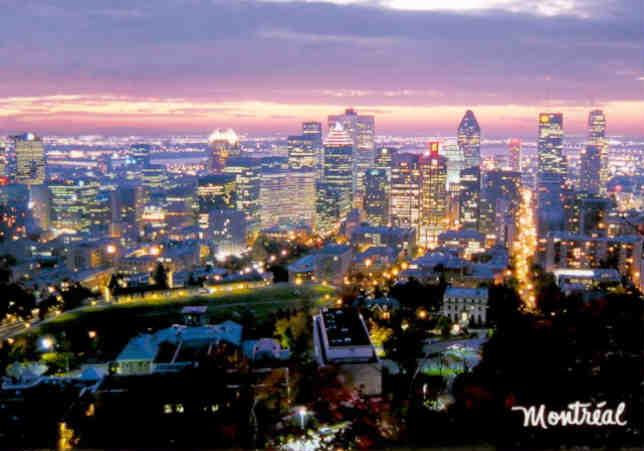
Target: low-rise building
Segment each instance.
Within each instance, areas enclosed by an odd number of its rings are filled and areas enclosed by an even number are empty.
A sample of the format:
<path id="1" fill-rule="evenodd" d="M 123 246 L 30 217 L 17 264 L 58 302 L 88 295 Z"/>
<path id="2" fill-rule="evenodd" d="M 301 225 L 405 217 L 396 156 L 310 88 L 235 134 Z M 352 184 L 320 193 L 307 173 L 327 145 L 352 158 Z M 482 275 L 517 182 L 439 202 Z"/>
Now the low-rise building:
<path id="1" fill-rule="evenodd" d="M 458 322 L 465 326 L 481 326 L 487 323 L 488 293 L 488 288 L 477 288 L 451 287 L 446 288 L 443 298 L 443 304 L 442 308 L 443 314 L 448 317 L 454 322 Z"/>

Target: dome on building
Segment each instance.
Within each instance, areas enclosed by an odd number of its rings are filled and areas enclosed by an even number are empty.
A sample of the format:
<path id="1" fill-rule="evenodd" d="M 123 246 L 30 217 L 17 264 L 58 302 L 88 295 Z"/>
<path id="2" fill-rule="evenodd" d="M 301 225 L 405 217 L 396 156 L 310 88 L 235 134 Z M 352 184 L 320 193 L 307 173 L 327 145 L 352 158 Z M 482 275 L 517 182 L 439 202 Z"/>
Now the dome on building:
<path id="1" fill-rule="evenodd" d="M 218 142 L 225 141 L 231 145 L 235 145 L 239 143 L 239 138 L 235 131 L 229 128 L 230 129 L 217 129 L 212 132 L 208 138 L 208 143 L 210 144 L 214 142 Z"/>

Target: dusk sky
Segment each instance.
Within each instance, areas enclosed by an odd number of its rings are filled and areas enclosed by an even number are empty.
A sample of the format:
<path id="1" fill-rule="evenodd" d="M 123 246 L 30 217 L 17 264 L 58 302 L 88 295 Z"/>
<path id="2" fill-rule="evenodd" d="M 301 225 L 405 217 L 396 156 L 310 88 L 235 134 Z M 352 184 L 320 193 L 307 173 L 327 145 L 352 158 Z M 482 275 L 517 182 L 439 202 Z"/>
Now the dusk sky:
<path id="1" fill-rule="evenodd" d="M 0 134 L 32 130 L 38 133 L 205 133 L 217 127 L 233 127 L 244 133 L 297 132 L 302 120 L 320 120 L 349 106 L 376 116 L 377 133 L 453 134 L 465 109 L 474 109 L 486 137 L 535 136 L 538 111 L 563 111 L 567 133 L 583 133 L 587 114 L 592 107 L 605 108 L 609 134 L 644 135 L 644 2 L 640 0 L 341 0 L 326 1 L 126 0 L 95 2 L 84 0 L 2 0 L 0 19 Z"/>

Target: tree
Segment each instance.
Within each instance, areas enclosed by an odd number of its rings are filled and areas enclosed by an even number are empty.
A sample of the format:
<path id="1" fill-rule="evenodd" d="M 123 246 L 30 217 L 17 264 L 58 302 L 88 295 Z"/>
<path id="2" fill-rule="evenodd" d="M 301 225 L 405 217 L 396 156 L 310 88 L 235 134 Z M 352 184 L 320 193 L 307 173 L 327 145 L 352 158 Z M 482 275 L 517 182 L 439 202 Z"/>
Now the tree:
<path id="1" fill-rule="evenodd" d="M 153 284 L 159 289 L 167 289 L 169 286 L 168 275 L 166 269 L 162 263 L 158 262 L 156 267 L 152 274 Z"/>

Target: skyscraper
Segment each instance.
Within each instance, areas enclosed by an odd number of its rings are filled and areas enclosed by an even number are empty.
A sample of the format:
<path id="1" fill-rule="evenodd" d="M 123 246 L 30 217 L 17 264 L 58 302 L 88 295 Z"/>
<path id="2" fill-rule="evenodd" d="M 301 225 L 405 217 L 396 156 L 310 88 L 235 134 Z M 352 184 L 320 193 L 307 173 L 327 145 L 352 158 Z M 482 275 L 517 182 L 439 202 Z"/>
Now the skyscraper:
<path id="1" fill-rule="evenodd" d="M 460 228 L 464 229 L 479 230 L 481 191 L 481 175 L 479 166 L 472 166 L 462 170 L 460 177 L 459 219 Z"/>
<path id="2" fill-rule="evenodd" d="M 508 144 L 509 160 L 509 167 L 511 171 L 520 172 L 521 170 L 521 150 L 522 144 L 520 139 L 513 138 L 509 140 Z"/>
<path id="3" fill-rule="evenodd" d="M 199 221 L 199 226 L 202 231 L 209 229 L 209 216 L 211 211 L 230 209 L 235 210 L 237 205 L 236 177 L 232 174 L 216 174 L 199 178 L 197 189 L 197 197 Z"/>
<path id="4" fill-rule="evenodd" d="M 92 228 L 95 219 L 99 219 L 99 215 L 103 210 L 103 206 L 98 204 L 99 200 L 99 184 L 93 180 L 84 180 L 70 181 L 55 182 L 49 183 L 49 189 L 51 193 L 51 228 L 57 233 L 70 233 L 89 232 Z"/>
<path id="5" fill-rule="evenodd" d="M 319 122 L 302 122 L 302 136 L 304 137 L 314 144 L 318 148 L 322 146 L 322 124 Z"/>
<path id="6" fill-rule="evenodd" d="M 467 110 L 458 127 L 457 134 L 457 143 L 462 152 L 464 161 L 464 168 L 476 166 L 480 166 L 480 150 L 481 130 L 474 114 L 471 110 Z"/>
<path id="7" fill-rule="evenodd" d="M 390 180 L 389 169 L 385 168 L 372 168 L 367 171 L 365 175 L 365 182 L 364 209 L 368 224 L 376 226 L 387 226 L 389 223 L 389 206 Z"/>
<path id="8" fill-rule="evenodd" d="M 317 167 L 317 162 L 319 151 L 317 146 L 311 138 L 311 135 L 293 135 L 288 137 L 287 145 L 288 147 L 288 162 L 289 168 L 297 170 L 302 169 L 313 169 Z"/>
<path id="9" fill-rule="evenodd" d="M 230 129 L 225 130 L 221 129 L 217 129 L 212 132 L 208 139 L 208 144 L 210 149 L 210 153 L 208 161 L 208 171 L 212 173 L 221 173 L 226 164 L 226 160 L 231 156 L 238 156 L 241 150 L 238 136 L 237 135 L 234 130 Z"/>
<path id="10" fill-rule="evenodd" d="M 599 161 L 598 190 L 602 195 L 606 193 L 606 189 L 609 177 L 608 162 L 608 144 L 605 136 L 606 126 L 606 119 L 603 110 L 593 110 L 589 113 L 588 122 L 589 135 L 588 139 L 587 148 L 593 145 L 596 149 L 593 152 L 599 151 Z"/>
<path id="11" fill-rule="evenodd" d="M 339 121 L 337 122 L 330 131 L 324 144 L 324 162 L 322 176 L 318 184 L 316 206 L 316 225 L 318 230 L 324 234 L 332 232 L 346 216 L 352 208 L 353 198 L 353 163 L 354 147 L 352 138 Z"/>
<path id="12" fill-rule="evenodd" d="M 419 156 L 413 154 L 401 153 L 394 156 L 392 167 L 390 195 L 390 206 L 391 222 L 394 227 L 411 228 L 418 232 L 420 220 L 420 181 Z"/>
<path id="13" fill-rule="evenodd" d="M 14 136 L 16 161 L 16 182 L 28 185 L 39 185 L 44 183 L 46 174 L 44 145 L 41 138 L 32 133 L 26 133 L 25 135 Z"/>
<path id="14" fill-rule="evenodd" d="M 420 204 L 420 223 L 418 241 L 419 245 L 429 248 L 436 246 L 439 235 L 447 230 L 448 226 L 447 168 L 445 157 L 439 155 L 439 142 L 429 142 L 429 151 L 422 154 L 419 158 L 419 169 L 421 181 Z"/>
<path id="15" fill-rule="evenodd" d="M 236 191 L 236 209 L 244 213 L 246 221 L 246 227 L 249 232 L 254 233 L 259 231 L 260 221 L 260 207 L 259 203 L 260 191 L 260 181 L 259 160 L 247 157 L 238 156 L 229 158 L 223 171 L 226 174 L 230 174 L 235 176 Z"/>
<path id="16" fill-rule="evenodd" d="M 374 164 L 375 167 L 382 168 L 391 169 L 393 162 L 394 157 L 397 152 L 397 148 L 387 147 L 381 147 L 376 150 Z"/>
<path id="17" fill-rule="evenodd" d="M 366 171 L 373 166 L 375 155 L 375 121 L 374 116 L 368 115 L 360 115 L 352 108 L 345 110 L 345 114 L 339 115 L 330 115 L 328 118 L 329 130 L 337 123 L 340 123 L 349 134 L 353 142 L 354 147 L 353 166 L 353 195 L 357 206 L 361 207 L 361 200 L 364 194 L 364 176 Z"/>
<path id="18" fill-rule="evenodd" d="M 148 144 L 138 143 L 140 144 L 134 144 L 130 146 L 129 156 L 133 165 L 137 166 L 138 169 L 143 169 L 148 168 L 151 163 L 151 146 Z"/>
<path id="19" fill-rule="evenodd" d="M 600 189 L 601 159 L 601 147 L 594 144 L 587 144 L 584 149 L 582 149 L 580 157 L 580 164 L 579 189 L 588 193 L 595 195 L 599 193 Z"/>
<path id="20" fill-rule="evenodd" d="M 566 170 L 563 155 L 563 113 L 542 113 L 539 115 L 538 140 L 537 195 L 537 229 L 539 236 L 543 237 L 550 231 L 562 230 L 564 222 L 564 213 L 562 201 L 562 191 L 565 180 Z"/>

